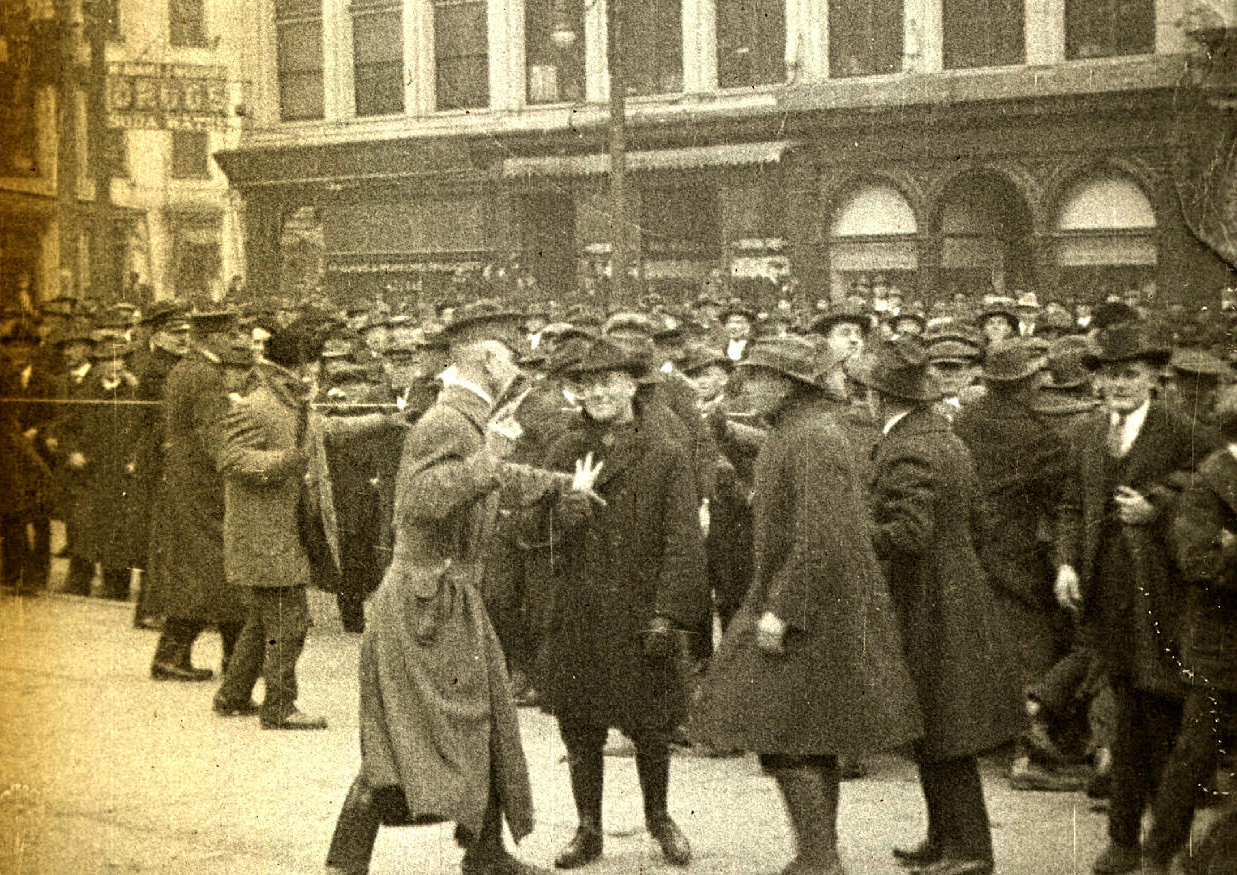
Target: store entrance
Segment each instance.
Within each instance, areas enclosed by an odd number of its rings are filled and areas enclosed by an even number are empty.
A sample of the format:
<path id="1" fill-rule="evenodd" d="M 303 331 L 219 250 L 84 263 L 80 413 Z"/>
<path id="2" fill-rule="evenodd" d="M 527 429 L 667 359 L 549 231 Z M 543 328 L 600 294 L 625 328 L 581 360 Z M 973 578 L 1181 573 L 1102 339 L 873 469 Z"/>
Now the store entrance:
<path id="1" fill-rule="evenodd" d="M 952 182 L 944 194 L 940 220 L 942 242 L 941 265 L 941 290 L 946 301 L 961 293 L 973 301 L 992 294 L 1010 296 L 1032 288 L 1032 224 L 1027 204 L 1013 183 L 1003 175 L 988 170 L 966 174 Z"/>

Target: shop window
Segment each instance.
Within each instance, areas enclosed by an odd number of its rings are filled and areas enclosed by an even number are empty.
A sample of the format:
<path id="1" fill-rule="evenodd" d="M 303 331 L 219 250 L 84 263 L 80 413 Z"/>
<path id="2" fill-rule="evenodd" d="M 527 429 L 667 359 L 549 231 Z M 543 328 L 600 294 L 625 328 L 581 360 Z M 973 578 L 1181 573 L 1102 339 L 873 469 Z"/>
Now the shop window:
<path id="1" fill-rule="evenodd" d="M 584 95 L 584 31 L 583 4 L 569 0 L 525 0 L 524 9 L 527 76 L 527 99 L 530 104 L 549 103 L 569 101 L 580 102 Z M 568 45 L 557 45 L 551 36 L 556 30 L 575 35 Z"/>
<path id="2" fill-rule="evenodd" d="M 621 53 L 622 74 L 628 95 L 645 95 L 681 92 L 683 87 L 681 0 L 624 0 L 615 13 L 621 17 L 617 50 Z"/>
<path id="3" fill-rule="evenodd" d="M 1066 299 L 1096 303 L 1112 295 L 1140 298 L 1143 289 L 1154 288 L 1158 252 L 1156 222 L 1153 209 L 1142 190 L 1129 179 L 1110 177 L 1085 182 L 1075 187 L 1064 200 L 1057 221 L 1056 258 L 1059 294 Z"/>
<path id="4" fill-rule="evenodd" d="M 912 209 L 901 193 L 891 186 L 879 185 L 862 189 L 849 197 L 835 213 L 829 231 L 829 253 L 831 296 L 833 300 L 843 300 L 852 296 L 859 296 L 870 302 L 882 300 L 895 291 L 905 295 L 916 287 L 917 255 L 917 223 Z"/>
<path id="5" fill-rule="evenodd" d="M 785 54 L 785 10 L 783 0 L 720 0 L 717 4 L 717 65 L 719 85 L 722 89 L 784 82 L 786 77 Z"/>
<path id="6" fill-rule="evenodd" d="M 404 109 L 404 75 L 402 5 L 382 2 L 377 4 L 356 5 L 352 7 L 353 27 L 355 107 L 357 116 L 370 116 L 402 113 Z"/>
<path id="7" fill-rule="evenodd" d="M 943 0 L 943 48 L 945 69 L 953 69 L 1022 64 L 1025 56 L 1024 25 L 1024 3 L 1020 0 Z"/>
<path id="8" fill-rule="evenodd" d="M 172 131 L 172 177 L 179 179 L 204 179 L 210 177 L 209 133 L 200 131 Z"/>
<path id="9" fill-rule="evenodd" d="M 276 0 L 277 51 L 277 70 L 280 98 L 280 118 L 286 121 L 320 119 L 324 117 L 322 14 L 321 0 Z"/>
<path id="10" fill-rule="evenodd" d="M 1154 49 L 1155 31 L 1155 0 L 1066 0 L 1065 18 L 1066 40 L 1066 57 L 1070 59 L 1082 59 L 1152 53 Z"/>
<path id="11" fill-rule="evenodd" d="M 478 0 L 434 0 L 434 27 L 436 74 L 436 106 L 440 110 L 488 107 L 490 100 L 489 87 L 487 14 L 486 3 Z"/>
<path id="12" fill-rule="evenodd" d="M 847 77 L 892 73 L 901 70 L 903 50 L 903 0 L 828 0 L 830 76 Z"/>
<path id="13" fill-rule="evenodd" d="M 204 0 L 169 0 L 169 32 L 171 45 L 182 47 L 200 47 L 206 45 L 205 16 Z"/>
<path id="14" fill-rule="evenodd" d="M 641 273 L 649 289 L 672 298 L 682 299 L 699 287 L 699 283 L 722 263 L 721 209 L 717 192 L 713 186 L 700 183 L 664 188 L 648 188 L 640 190 Z"/>

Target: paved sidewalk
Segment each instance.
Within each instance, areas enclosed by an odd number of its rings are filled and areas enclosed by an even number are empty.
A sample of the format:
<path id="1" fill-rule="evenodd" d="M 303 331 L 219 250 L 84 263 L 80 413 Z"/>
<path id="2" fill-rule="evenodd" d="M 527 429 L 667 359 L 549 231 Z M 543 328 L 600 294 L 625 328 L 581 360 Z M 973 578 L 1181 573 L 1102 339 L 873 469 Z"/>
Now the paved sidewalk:
<path id="1" fill-rule="evenodd" d="M 7 873 L 323 873 L 322 863 L 339 805 L 357 766 L 356 667 L 359 638 L 339 632 L 329 602 L 315 593 L 314 611 L 319 620 L 302 657 L 301 704 L 306 712 L 326 714 L 332 725 L 323 733 L 262 732 L 255 718 L 219 718 L 209 711 L 215 684 L 152 683 L 147 669 L 157 633 L 130 628 L 132 606 L 61 595 L 0 600 L 0 872 Z M 789 856 L 789 835 L 775 789 L 751 759 L 675 758 L 672 775 L 671 811 L 692 840 L 696 854 L 691 873 L 773 873 Z M 1001 875 L 1063 875 L 1086 872 L 1103 841 L 1103 819 L 1080 794 L 1011 793 L 993 765 L 985 770 Z M 841 817 L 842 850 L 852 875 L 895 873 L 888 846 L 919 840 L 922 807 L 911 767 L 896 758 L 879 758 L 869 778 L 845 784 Z M 573 831 L 575 821 L 562 745 L 550 717 L 524 709 L 521 718 L 537 804 L 538 828 L 517 850 L 523 859 L 546 866 Z M 600 874 L 678 872 L 654 859 L 643 827 L 633 761 L 610 757 L 606 762 L 606 854 L 600 863 L 586 871 Z M 372 872 L 429 875 L 458 872 L 459 852 L 448 826 L 381 831 Z M 206 634 L 194 653 L 197 665 L 219 667 L 218 636 Z"/>

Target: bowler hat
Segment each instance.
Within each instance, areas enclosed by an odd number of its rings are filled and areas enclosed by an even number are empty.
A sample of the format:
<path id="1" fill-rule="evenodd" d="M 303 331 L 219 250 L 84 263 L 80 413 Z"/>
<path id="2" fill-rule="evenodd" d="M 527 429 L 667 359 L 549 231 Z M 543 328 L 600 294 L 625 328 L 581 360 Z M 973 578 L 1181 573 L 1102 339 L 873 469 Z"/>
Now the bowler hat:
<path id="1" fill-rule="evenodd" d="M 736 367 L 743 370 L 765 369 L 773 371 L 810 387 L 821 389 L 826 388 L 821 367 L 821 348 L 817 343 L 805 337 L 793 335 L 787 335 L 759 339 L 751 347 L 746 358 L 740 361 Z"/>
<path id="2" fill-rule="evenodd" d="M 1052 342 L 1048 351 L 1046 367 L 1051 379 L 1047 387 L 1055 389 L 1075 389 L 1086 385 L 1090 380 L 1090 373 L 1083 363 L 1083 358 L 1090 349 L 1090 343 L 1085 337 L 1078 335 L 1066 335 Z"/>
<path id="3" fill-rule="evenodd" d="M 1150 362 L 1157 367 L 1162 367 L 1168 363 L 1171 357 L 1171 348 L 1153 337 L 1149 325 L 1141 322 L 1122 322 L 1105 328 L 1098 332 L 1094 339 L 1094 349 L 1083 356 L 1082 363 L 1093 371 L 1103 364 L 1141 360 Z"/>
<path id="4" fill-rule="evenodd" d="M 1030 344 L 1018 339 L 1012 339 L 995 343 L 988 349 L 984 359 L 982 375 L 986 381 L 1003 383 L 1024 380 L 1039 372 L 1045 366 L 1045 358 L 1042 352 Z"/>
<path id="5" fill-rule="evenodd" d="M 734 364 L 725 353 L 723 349 L 700 343 L 691 343 L 684 349 L 684 356 L 678 367 L 685 374 L 689 375 L 715 365 L 721 367 L 727 371 L 732 370 Z"/>
<path id="6" fill-rule="evenodd" d="M 448 343 L 469 343 L 484 340 L 499 340 L 515 347 L 518 337 L 522 336 L 523 314 L 518 310 L 497 299 L 480 299 L 456 308 L 449 323 L 443 328 Z"/>
<path id="7" fill-rule="evenodd" d="M 924 345 L 918 338 L 904 337 L 882 345 L 870 370 L 858 379 L 882 395 L 918 404 L 932 402 L 940 399 L 941 391 L 928 366 L 928 358 Z"/>

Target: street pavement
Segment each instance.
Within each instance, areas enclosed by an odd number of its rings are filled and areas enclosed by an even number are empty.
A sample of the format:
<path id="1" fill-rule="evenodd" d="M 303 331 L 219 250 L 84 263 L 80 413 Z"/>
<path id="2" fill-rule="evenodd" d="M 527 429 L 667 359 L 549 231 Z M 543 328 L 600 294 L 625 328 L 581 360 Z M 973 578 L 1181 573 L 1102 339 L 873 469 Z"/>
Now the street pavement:
<path id="1" fill-rule="evenodd" d="M 321 873 L 334 819 L 359 762 L 356 675 L 359 637 L 341 632 L 329 598 L 314 593 L 315 623 L 300 664 L 301 709 L 330 719 L 326 732 L 260 731 L 256 718 L 220 718 L 209 710 L 216 683 L 184 684 L 151 681 L 147 672 L 157 633 L 131 628 L 132 606 L 58 594 L 0 600 L 0 873 Z M 775 873 L 790 857 L 790 836 L 775 788 L 751 758 L 714 759 L 676 755 L 672 766 L 671 811 L 694 845 L 693 873 Z M 996 763 L 985 763 L 985 780 L 1001 875 L 1062 875 L 1087 872 L 1103 843 L 1104 819 L 1082 794 L 1010 792 Z M 840 818 L 841 852 L 852 875 L 899 872 L 889 855 L 890 845 L 916 843 L 923 830 L 922 805 L 912 767 L 896 757 L 879 757 L 867 778 L 845 783 Z M 563 747 L 550 717 L 524 708 L 520 716 L 537 808 L 537 829 L 515 851 L 527 861 L 549 867 L 557 849 L 570 838 L 575 824 Z M 606 849 L 602 861 L 583 871 L 607 875 L 679 871 L 658 861 L 643 827 L 634 763 L 630 758 L 607 757 L 605 796 Z M 457 872 L 460 855 L 449 826 L 381 830 L 371 871 L 436 875 Z M 218 634 L 207 633 L 195 648 L 195 664 L 219 668 Z"/>

